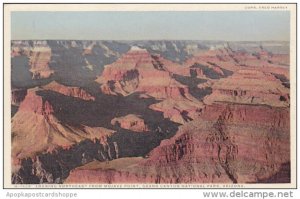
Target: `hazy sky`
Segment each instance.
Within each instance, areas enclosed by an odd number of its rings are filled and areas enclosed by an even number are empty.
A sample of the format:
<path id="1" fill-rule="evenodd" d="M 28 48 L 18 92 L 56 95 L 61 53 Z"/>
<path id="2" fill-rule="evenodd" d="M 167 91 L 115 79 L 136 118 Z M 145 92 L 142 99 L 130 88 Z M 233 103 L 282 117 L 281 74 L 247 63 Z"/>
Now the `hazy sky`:
<path id="1" fill-rule="evenodd" d="M 246 11 L 242 12 L 234 11 L 227 12 L 217 11 L 210 12 L 180 11 L 172 12 L 168 11 L 162 12 L 127 12 L 122 12 L 13 12 L 11 21 L 12 35 L 12 39 L 16 40 L 27 39 L 55 39 L 116 40 L 157 40 L 161 39 L 180 40 L 229 40 L 251 41 L 274 40 L 282 40 L 289 41 L 290 25 L 289 21 L 290 15 L 288 11 L 270 11 L 266 12 L 260 11 Z"/>

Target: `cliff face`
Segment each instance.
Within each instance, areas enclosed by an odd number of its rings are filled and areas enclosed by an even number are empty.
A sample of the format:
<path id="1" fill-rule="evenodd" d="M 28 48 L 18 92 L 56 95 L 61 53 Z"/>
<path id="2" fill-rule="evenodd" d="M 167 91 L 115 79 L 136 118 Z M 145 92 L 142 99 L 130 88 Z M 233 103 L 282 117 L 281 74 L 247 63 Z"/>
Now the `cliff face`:
<path id="1" fill-rule="evenodd" d="M 290 127 L 290 122 L 289 109 L 286 107 L 273 107 L 262 105 L 253 105 L 231 104 L 227 104 L 220 103 L 206 106 L 203 110 L 203 114 L 202 114 L 201 118 L 205 118 L 207 120 L 216 120 L 221 112 L 225 111 L 227 106 L 231 108 L 229 113 L 233 113 L 232 114 L 229 120 L 240 124 L 246 126 L 248 123 L 254 126 L 256 125 L 261 126 L 267 126 L 277 128 L 283 128 L 287 131 Z"/>
<path id="2" fill-rule="evenodd" d="M 12 183 L 18 184 L 19 183 L 29 184 L 36 183 L 63 183 L 69 174 L 70 170 L 86 164 L 94 160 L 103 161 L 109 161 L 116 158 L 136 156 L 142 156 L 149 152 L 153 147 L 158 145 L 161 139 L 172 136 L 177 131 L 177 125 L 163 118 L 161 114 L 147 108 L 148 103 L 154 103 L 154 99 L 134 99 L 131 95 L 128 99 L 115 96 L 100 96 L 94 101 L 77 99 L 40 88 L 28 89 L 28 92 L 19 109 L 12 119 L 12 166 L 13 170 L 12 177 Z M 117 122 L 113 126 L 109 123 L 115 118 L 121 124 L 118 128 Z M 137 112 L 141 114 L 127 114 L 125 113 Z M 116 117 L 117 113 L 119 115 L 126 115 L 123 117 Z M 120 113 L 113 112 L 115 109 Z"/>
<path id="3" fill-rule="evenodd" d="M 164 140 L 145 157 L 141 159 L 130 158 L 125 160 L 114 160 L 108 163 L 108 166 L 96 161 L 71 171 L 65 183 L 83 183 L 88 181 L 96 183 L 237 183 L 273 182 L 278 183 L 290 182 L 290 140 L 289 89 L 284 82 L 288 80 L 282 76 L 266 72 L 267 68 L 247 67 L 241 65 L 242 56 L 230 49 L 212 50 L 186 62 L 185 68 L 190 69 L 190 74 L 186 76 L 179 76 L 174 72 L 171 77 L 177 81 L 188 86 L 186 97 L 178 98 L 170 96 L 158 103 L 151 105 L 151 109 L 163 112 L 165 117 L 182 125 L 174 137 Z M 204 92 L 206 88 L 211 88 L 211 92 L 207 92 L 203 97 L 199 97 L 198 101 L 194 100 L 187 101 L 186 99 L 195 99 L 191 95 L 192 87 L 195 92 Z M 268 62 L 272 56 L 263 50 L 260 54 L 260 62 Z M 248 61 L 250 59 L 257 60 L 257 57 L 245 54 L 243 58 Z M 120 166 L 123 162 L 131 162 L 127 165 Z M 275 67 L 272 62 L 267 67 Z M 198 81 L 200 77 L 207 81 Z M 282 70 L 282 74 L 286 74 L 286 70 Z M 203 99 L 203 103 L 198 102 Z"/>
<path id="4" fill-rule="evenodd" d="M 215 48 L 211 47 L 209 50 L 200 52 L 191 57 L 184 62 L 184 66 L 186 67 L 190 67 L 193 69 L 195 64 L 198 65 L 208 67 L 212 72 L 210 73 L 215 73 L 215 76 L 223 76 L 225 72 L 222 72 L 221 68 L 231 71 L 235 71 L 239 66 L 237 60 L 234 56 L 234 54 L 236 54 L 232 49 L 227 46 L 221 46 L 223 47 Z M 198 67 L 197 68 L 197 75 L 209 78 L 209 74 L 204 74 L 203 67 L 202 69 Z"/>
<path id="5" fill-rule="evenodd" d="M 234 75 L 225 79 L 222 79 L 214 84 L 212 87 L 212 94 L 206 97 L 204 101 L 207 105 L 216 102 L 239 103 L 246 104 L 263 104 L 272 106 L 277 107 L 287 107 L 290 103 L 289 88 L 285 87 L 280 80 L 278 80 L 273 74 L 263 72 L 259 70 L 251 69 L 242 69 L 237 71 Z"/>
<path id="6" fill-rule="evenodd" d="M 181 100 L 167 99 L 160 102 L 152 105 L 148 108 L 154 109 L 152 110 L 163 112 L 165 118 L 169 118 L 170 120 L 180 124 L 183 124 L 196 118 L 199 116 L 204 106 L 203 103 L 195 101 L 189 100 Z"/>
<path id="7" fill-rule="evenodd" d="M 271 72 L 284 75 L 289 78 L 289 70 L 286 69 L 289 64 L 289 54 L 274 54 L 266 50 L 260 46 L 255 49 L 254 52 L 248 52 L 244 50 L 233 50 L 228 44 L 217 48 L 212 48 L 207 51 L 200 52 L 188 59 L 184 62 L 184 66 L 187 67 L 193 66 L 194 64 L 198 64 L 209 67 L 212 71 L 213 70 L 221 75 L 220 67 L 227 70 L 231 71 L 235 71 L 241 69 L 240 67 L 245 67 L 250 68 L 257 69 L 264 72 Z M 199 75 L 203 77 L 203 70 L 198 68 L 195 72 Z"/>
<path id="8" fill-rule="evenodd" d="M 290 86 L 287 54 L 276 54 L 252 44 L 220 45 L 215 47 L 209 42 L 202 46 L 197 43 L 165 41 L 138 41 L 126 43 L 99 41 L 39 41 L 17 43 L 12 48 L 12 54 L 16 79 L 11 95 L 12 105 L 19 106 L 12 118 L 12 183 L 32 184 L 45 183 L 259 183 L 263 182 L 280 183 L 290 182 Z M 22 74 L 20 67 L 36 75 L 29 84 L 16 74 Z M 24 61 L 25 56 L 29 57 L 30 66 L 19 63 Z M 172 62 L 164 57 L 173 57 Z M 52 76 L 46 80 L 37 79 Z"/>
<path id="9" fill-rule="evenodd" d="M 152 97 L 162 101 L 149 107 L 154 110 L 163 112 L 165 118 L 169 118 L 174 122 L 182 124 L 196 117 L 203 104 L 192 96 L 189 85 L 185 85 L 178 81 L 174 76 L 178 76 L 183 78 L 187 77 L 181 75 L 189 75 L 189 68 L 179 66 L 176 64 L 166 60 L 158 55 L 151 55 L 147 50 L 136 47 L 132 47 L 132 49 L 125 54 L 113 64 L 106 66 L 101 76 L 96 80 L 100 83 L 102 83 L 101 89 L 103 93 L 116 95 L 117 94 L 121 94 L 125 96 L 133 93 L 134 92 L 141 92 L 143 97 Z"/>
<path id="10" fill-rule="evenodd" d="M 43 99 L 38 93 L 40 89 L 35 88 L 33 89 L 29 89 L 25 98 L 21 104 L 17 113 L 12 117 L 12 151 L 13 165 L 17 167 L 22 159 L 34 157 L 37 153 L 46 152 L 51 152 L 59 148 L 68 148 L 75 144 L 87 139 L 90 140 L 100 140 L 103 144 L 107 138 L 112 135 L 114 131 L 100 127 L 92 127 L 80 125 L 76 127 L 61 123 L 56 117 L 52 106 L 49 101 Z"/>
<path id="11" fill-rule="evenodd" d="M 131 130 L 135 132 L 145 132 L 149 131 L 149 130 L 143 119 L 139 116 L 132 114 L 127 115 L 122 117 L 113 118 L 115 119 L 111 120 L 111 124 L 117 126 L 122 127 L 120 128 Z"/>
<path id="12" fill-rule="evenodd" d="M 179 97 L 183 95 L 187 92 L 187 88 L 179 83 L 172 79 L 171 74 L 165 66 L 161 60 L 160 56 L 151 55 L 147 50 L 136 47 L 131 47 L 133 48 L 112 64 L 106 66 L 102 74 L 97 81 L 103 84 L 101 88 L 104 93 L 110 94 L 119 93 L 123 95 L 127 95 L 136 92 L 143 92 L 147 94 L 156 98 Z"/>
<path id="13" fill-rule="evenodd" d="M 32 72 L 32 79 L 37 79 L 46 78 L 51 77 L 49 76 L 55 72 L 49 68 L 49 63 L 51 59 L 52 54 L 51 52 L 51 48 L 47 47 L 34 47 L 36 48 L 32 48 L 29 55 L 29 64 L 31 68 L 30 67 L 30 72 Z"/>
<path id="14" fill-rule="evenodd" d="M 87 139 L 77 144 L 67 148 L 58 148 L 54 151 L 50 153 L 39 153 L 33 157 L 28 157 L 20 160 L 20 165 L 13 166 L 12 183 L 17 184 L 32 184 L 53 183 L 57 184 L 59 183 L 63 183 L 65 178 L 69 175 L 70 170 L 79 167 L 88 163 L 94 160 L 102 161 L 106 162 L 110 160 L 118 157 L 118 151 L 117 145 L 107 140 L 104 142 L 97 139 L 93 141 Z"/>
<path id="15" fill-rule="evenodd" d="M 283 164 L 289 162 L 289 114 L 287 109 L 275 109 L 258 107 L 253 110 L 251 107 L 240 105 L 235 105 L 231 106 L 222 106 L 217 108 L 213 107 L 206 109 L 203 113 L 203 118 L 194 121 L 182 128 L 180 133 L 177 133 L 172 141 L 165 141 L 156 149 L 151 153 L 148 161 L 161 162 L 162 167 L 170 162 L 184 162 L 181 164 L 187 164 L 196 159 L 200 168 L 206 165 L 219 165 L 222 175 L 228 176 L 227 182 L 240 183 L 251 182 L 255 182 L 261 179 L 270 177 L 277 173 Z M 211 169 L 213 170 L 205 172 L 209 178 L 191 180 L 192 182 L 203 181 L 207 183 L 212 182 L 214 177 L 218 176 L 218 169 Z M 283 182 L 290 181 L 288 174 Z M 211 113 L 219 113 L 213 119 Z M 186 177 L 192 179 L 193 173 Z M 206 118 L 207 114 L 211 118 Z M 180 173 L 180 168 L 176 171 Z M 201 169 L 202 173 L 206 169 Z"/>
<path id="16" fill-rule="evenodd" d="M 290 178 L 288 170 L 282 172 L 282 165 L 289 164 L 289 115 L 287 109 L 257 106 L 253 111 L 252 107 L 241 105 L 222 105 L 209 107 L 204 111 L 202 117 L 186 124 L 181 127 L 174 137 L 170 139 L 162 141 L 160 145 L 152 151 L 146 159 L 136 160 L 128 166 L 121 167 L 114 167 L 115 163 L 111 161 L 111 168 L 108 169 L 100 163 L 94 162 L 93 164 L 98 165 L 93 168 L 83 167 L 73 170 L 66 181 L 68 183 L 82 183 L 86 182 L 101 183 L 121 183 L 125 182 L 130 183 L 242 183 L 257 182 L 263 179 L 271 178 L 281 172 L 286 174 L 280 178 L 273 178 L 273 182 L 288 182 Z M 214 110 L 216 115 L 208 115 Z M 256 117 L 253 117 L 255 112 Z"/>
<path id="17" fill-rule="evenodd" d="M 60 93 L 64 95 L 79 98 L 85 100 L 90 100 L 94 101 L 95 99 L 95 97 L 90 94 L 83 89 L 78 87 L 75 87 L 65 86 L 56 82 L 57 81 L 54 81 L 42 87 L 43 89 L 48 90 L 49 90 Z"/>

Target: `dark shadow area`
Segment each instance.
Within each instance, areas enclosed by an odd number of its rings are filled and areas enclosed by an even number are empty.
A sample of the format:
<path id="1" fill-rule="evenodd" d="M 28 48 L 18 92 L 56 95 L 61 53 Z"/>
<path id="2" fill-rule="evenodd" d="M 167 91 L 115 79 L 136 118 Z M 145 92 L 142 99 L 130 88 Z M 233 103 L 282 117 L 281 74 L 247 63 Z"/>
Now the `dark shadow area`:
<path id="1" fill-rule="evenodd" d="M 96 77 L 102 73 L 104 66 L 112 63 L 116 61 L 120 55 L 128 51 L 131 46 L 117 42 L 111 41 L 97 41 L 91 50 L 91 54 L 84 54 L 84 45 L 88 45 L 92 41 L 75 41 L 79 45 L 72 48 L 70 41 L 54 41 L 50 40 L 46 42 L 48 43 L 52 50 L 52 54 L 51 61 L 49 65 L 51 69 L 55 70 L 54 79 L 58 82 L 67 85 L 72 86 L 76 86 L 81 87 L 86 86 L 87 83 L 96 79 Z"/>
<path id="2" fill-rule="evenodd" d="M 125 97 L 120 95 L 106 95 L 101 93 L 100 86 L 95 80 L 101 73 L 105 65 L 112 63 L 129 50 L 131 45 L 137 45 L 145 48 L 151 53 L 158 53 L 167 59 L 181 63 L 186 60 L 189 56 L 186 50 L 187 41 L 127 41 L 122 43 L 114 41 L 97 41 L 90 52 L 84 52 L 86 47 L 93 43 L 93 41 L 71 41 L 62 41 L 50 40 L 46 42 L 52 50 L 52 56 L 49 65 L 50 69 L 56 72 L 47 79 L 32 80 L 32 75 L 29 70 L 28 59 L 25 55 L 12 58 L 12 86 L 18 88 L 30 88 L 47 84 L 54 80 L 64 85 L 81 87 L 95 97 L 95 101 L 86 101 L 81 99 L 63 95 L 57 92 L 41 90 L 36 93 L 53 106 L 55 117 L 64 125 L 68 125 L 80 128 L 84 125 L 92 127 L 103 127 L 117 131 L 104 144 L 99 141 L 84 140 L 68 148 L 60 147 L 51 152 L 39 152 L 33 160 L 29 158 L 21 160 L 21 169 L 12 175 L 12 184 L 63 183 L 73 169 L 86 164 L 94 160 L 103 161 L 109 161 L 115 158 L 145 156 L 152 150 L 159 145 L 162 140 L 174 136 L 180 125 L 164 118 L 163 113 L 152 110 L 147 107 L 160 101 L 153 98 L 140 99 L 140 93 L 135 93 Z M 111 125 L 111 120 L 116 117 L 121 117 L 129 114 L 136 114 L 142 117 L 150 131 L 144 132 L 136 132 L 124 129 L 117 125 Z M 191 71 L 191 77 L 178 75 L 172 75 L 177 81 L 189 87 L 189 93 L 199 100 L 212 93 L 211 88 L 200 89 L 196 86 L 207 81 L 197 78 L 195 71 Z M 205 66 L 198 64 L 191 66 L 203 70 L 205 75 L 212 79 L 218 79 L 232 75 L 232 72 L 221 68 L 224 76 Z M 283 166 L 283 174 L 277 174 L 269 179 L 261 179 L 270 182 L 275 181 L 287 175 L 289 167 Z M 158 70 L 164 70 L 162 63 L 153 55 L 153 65 Z M 136 71 L 131 71 L 124 78 L 127 82 L 139 76 Z M 181 116 L 187 121 L 192 120 L 184 110 Z M 17 111 L 18 107 L 12 105 L 11 113 L 12 117 Z M 208 49 L 207 47 L 196 42 L 199 48 Z M 110 82 L 113 88 L 115 82 Z M 185 93 L 180 89 L 181 95 Z M 29 46 L 33 46 L 32 40 Z"/>
<path id="3" fill-rule="evenodd" d="M 283 86 L 287 87 L 285 88 L 290 88 L 290 83 L 289 79 L 287 79 L 284 75 L 280 74 L 272 73 L 272 75 L 276 76 L 274 77 L 280 80 Z"/>
<path id="4" fill-rule="evenodd" d="M 198 88 L 198 84 L 204 83 L 208 80 L 198 78 L 193 76 L 193 77 L 177 75 L 178 74 L 173 74 L 173 79 L 174 77 L 176 81 L 180 82 L 180 83 L 188 86 L 189 87 L 189 91 L 192 96 L 199 100 L 203 99 L 206 95 L 208 95 L 212 93 L 212 89 L 208 87 L 204 88 L 205 89 Z"/>
<path id="5" fill-rule="evenodd" d="M 152 63 L 155 69 L 163 71 L 165 71 L 163 64 L 160 62 L 159 57 L 158 55 L 151 55 L 152 59 L 153 59 Z"/>
<path id="6" fill-rule="evenodd" d="M 11 105 L 11 117 L 13 117 L 17 112 L 19 107 L 14 105 Z"/>
<path id="7" fill-rule="evenodd" d="M 131 69 L 133 70 L 128 70 L 123 76 L 122 81 L 126 81 L 124 82 L 129 81 L 135 79 L 137 79 L 139 77 L 139 73 L 137 69 Z"/>
<path id="8" fill-rule="evenodd" d="M 287 162 L 282 164 L 278 172 L 272 176 L 268 178 L 264 179 L 259 179 L 257 183 L 290 183 L 291 181 L 291 173 L 290 162 Z"/>
<path id="9" fill-rule="evenodd" d="M 30 69 L 28 56 L 18 56 L 11 58 L 11 84 L 13 88 L 31 88 L 42 85 L 45 85 L 49 83 L 53 80 L 53 76 L 47 79 L 32 79 L 32 73 L 29 71 Z"/>
<path id="10" fill-rule="evenodd" d="M 52 50 L 52 54 L 51 63 L 49 64 L 50 68 L 55 71 L 54 78 L 57 82 L 67 85 L 72 86 L 83 86 L 86 82 L 96 78 L 102 68 L 93 65 L 93 70 L 89 69 L 86 62 L 85 57 L 83 54 L 83 47 L 78 47 L 74 48 L 69 46 L 68 49 L 63 45 L 56 44 L 56 41 L 49 41 L 48 43 Z M 87 55 L 88 59 L 92 62 L 96 62 L 98 60 L 93 60 L 93 55 Z"/>
<path id="11" fill-rule="evenodd" d="M 51 182 L 47 179 L 31 173 L 32 169 L 37 166 L 26 162 L 22 163 L 22 167 L 18 173 L 13 175 L 13 183 L 29 183 L 27 184 L 37 183 L 36 179 L 39 179 L 39 183 L 60 183 L 67 178 L 71 170 L 94 160 L 105 161 L 123 157 L 127 157 L 146 156 L 151 150 L 159 145 L 162 140 L 172 137 L 177 132 L 179 124 L 170 121 L 164 118 L 162 113 L 151 110 L 148 106 L 159 101 L 153 98 L 145 99 L 140 99 L 138 94 L 134 94 L 126 97 L 105 95 L 99 92 L 96 96 L 96 101 L 86 101 L 63 95 L 50 91 L 39 91 L 38 94 L 42 96 L 44 100 L 48 100 L 53 105 L 55 116 L 64 124 L 68 124 L 80 128 L 81 125 L 96 126 L 100 126 L 112 129 L 116 131 L 112 136 L 108 138 L 108 147 L 99 143 L 99 141 L 95 142 L 88 140 L 83 141 L 73 146 L 69 149 L 58 148 L 55 153 L 42 153 L 38 155 L 39 160 L 42 164 L 42 168 L 53 176 L 53 182 Z M 115 117 L 124 116 L 128 114 L 134 114 L 141 115 L 150 131 L 146 132 L 135 132 L 121 128 L 117 125 L 113 127 L 110 122 Z M 118 147 L 118 157 L 115 148 L 115 143 Z"/>
<path id="12" fill-rule="evenodd" d="M 132 114 L 141 115 L 144 119 L 147 124 L 156 126 L 160 122 L 164 121 L 162 113 L 154 111 L 148 108 L 152 104 L 160 102 L 153 98 L 143 99 L 139 99 L 139 93 L 135 93 L 131 95 L 125 97 L 121 96 L 107 95 L 101 93 L 98 86 L 98 93 L 94 93 L 93 87 L 88 87 L 90 88 L 86 90 L 91 93 L 96 97 L 96 101 L 87 101 L 72 97 L 63 95 L 52 91 L 39 91 L 36 93 L 44 98 L 42 99 L 49 101 L 53 106 L 55 115 L 58 119 L 64 123 L 74 126 L 83 125 L 87 125 L 93 127 L 100 126 L 108 128 L 112 128 L 110 121 L 115 117 L 119 117 L 124 116 L 128 114 Z"/>
<path id="13" fill-rule="evenodd" d="M 207 62 L 210 64 L 216 67 L 219 67 L 222 71 L 224 75 L 221 74 L 216 72 L 216 71 L 211 68 L 210 68 L 207 66 L 197 63 L 196 63 L 190 67 L 191 69 L 198 68 L 202 70 L 204 75 L 209 78 L 212 79 L 218 79 L 222 78 L 227 77 L 233 74 L 233 72 L 220 67 L 214 63 L 210 62 Z"/>
<path id="14" fill-rule="evenodd" d="M 12 184 L 39 184 L 40 182 L 39 178 L 35 175 L 34 176 L 33 169 L 33 162 L 31 158 L 26 158 L 21 161 L 22 168 L 19 170 L 17 174 L 13 174 L 11 180 Z"/>
<path id="15" fill-rule="evenodd" d="M 12 176 L 12 183 L 17 184 L 28 184 L 51 183 L 62 183 L 69 175 L 71 170 L 83 165 L 94 160 L 104 161 L 109 160 L 116 158 L 114 153 L 109 154 L 107 150 L 99 141 L 93 142 L 89 140 L 85 140 L 76 145 L 72 146 L 70 149 L 65 149 L 59 148 L 51 153 L 41 153 L 37 154 L 38 162 L 35 162 L 31 159 L 23 159 L 21 164 L 22 166 L 18 173 Z M 113 147 L 111 142 L 107 144 Z"/>
<path id="16" fill-rule="evenodd" d="M 125 53 L 130 50 L 130 46 L 129 44 L 125 42 L 113 41 L 103 41 L 101 42 L 111 50 L 117 52 L 121 54 Z"/>

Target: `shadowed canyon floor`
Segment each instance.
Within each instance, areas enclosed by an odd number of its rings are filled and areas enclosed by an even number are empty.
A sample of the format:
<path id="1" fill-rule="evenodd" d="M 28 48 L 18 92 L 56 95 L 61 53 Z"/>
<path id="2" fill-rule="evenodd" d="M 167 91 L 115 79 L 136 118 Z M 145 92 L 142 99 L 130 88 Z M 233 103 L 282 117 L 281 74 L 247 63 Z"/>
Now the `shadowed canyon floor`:
<path id="1" fill-rule="evenodd" d="M 11 58 L 12 62 L 11 119 L 12 154 L 11 159 L 13 184 L 64 183 L 239 183 L 290 183 L 290 97 L 289 60 L 288 44 L 284 42 L 265 45 L 261 42 L 234 42 L 172 41 L 53 41 L 12 41 Z"/>

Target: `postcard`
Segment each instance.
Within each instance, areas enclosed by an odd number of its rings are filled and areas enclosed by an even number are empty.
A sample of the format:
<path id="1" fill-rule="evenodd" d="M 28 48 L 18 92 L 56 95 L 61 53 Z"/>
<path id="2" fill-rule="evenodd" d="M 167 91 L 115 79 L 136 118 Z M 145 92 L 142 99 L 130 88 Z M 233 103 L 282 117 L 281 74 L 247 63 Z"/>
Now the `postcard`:
<path id="1" fill-rule="evenodd" d="M 4 184 L 4 188 L 182 188 L 296 188 L 296 4 L 4 4 Z"/>

